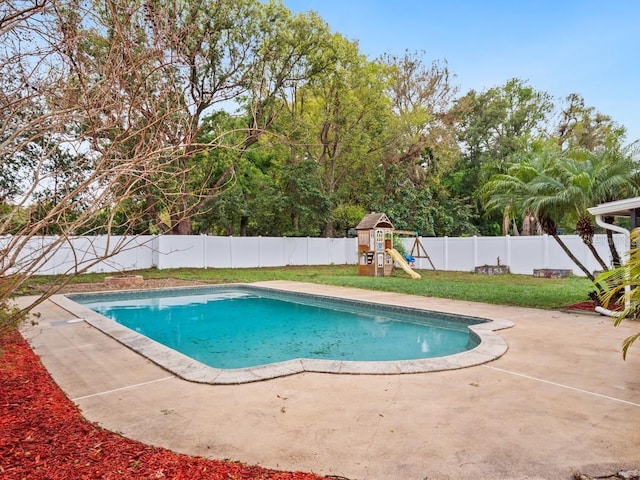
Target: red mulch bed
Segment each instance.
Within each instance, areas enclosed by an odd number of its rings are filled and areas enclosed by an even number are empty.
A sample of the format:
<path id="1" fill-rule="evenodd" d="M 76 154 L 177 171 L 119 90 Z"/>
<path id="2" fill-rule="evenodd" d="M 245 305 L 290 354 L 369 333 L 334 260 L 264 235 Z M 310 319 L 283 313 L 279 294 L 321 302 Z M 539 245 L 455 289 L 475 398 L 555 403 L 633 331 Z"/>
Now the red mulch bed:
<path id="1" fill-rule="evenodd" d="M 564 306 L 564 310 L 571 310 L 584 311 L 595 312 L 596 302 L 594 301 L 587 301 L 578 303 L 565 307 Z"/>
<path id="2" fill-rule="evenodd" d="M 275 471 L 233 462 L 211 460 L 183 455 L 125 438 L 86 421 L 76 407 L 53 381 L 27 343 L 19 334 L 0 335 L 0 478 L 5 480 L 22 479 L 40 479 L 44 480 L 71 479 L 216 479 L 232 480 L 257 479 L 284 480 L 316 480 L 324 478 L 313 474 Z"/>

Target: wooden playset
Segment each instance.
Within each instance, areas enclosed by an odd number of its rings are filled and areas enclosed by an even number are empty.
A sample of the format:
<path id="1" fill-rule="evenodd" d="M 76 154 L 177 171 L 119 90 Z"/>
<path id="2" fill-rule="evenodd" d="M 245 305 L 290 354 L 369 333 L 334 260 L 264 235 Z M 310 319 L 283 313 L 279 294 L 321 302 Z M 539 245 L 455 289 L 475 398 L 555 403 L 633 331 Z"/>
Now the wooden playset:
<path id="1" fill-rule="evenodd" d="M 417 279 L 421 278 L 419 274 L 413 270 L 407 261 L 393 246 L 393 233 L 404 234 L 410 233 L 415 236 L 411 257 L 428 258 L 432 266 L 431 260 L 420 243 L 418 235 L 413 232 L 396 231 L 388 217 L 383 213 L 374 213 L 365 216 L 356 227 L 358 238 L 358 275 L 377 276 L 389 276 L 393 274 L 394 262 L 413 278 Z"/>
<path id="2" fill-rule="evenodd" d="M 377 276 L 390 276 L 393 272 L 393 260 L 386 250 L 393 248 L 393 225 L 384 213 L 372 213 L 365 216 L 356 227 L 358 238 L 358 271 L 359 275 Z"/>

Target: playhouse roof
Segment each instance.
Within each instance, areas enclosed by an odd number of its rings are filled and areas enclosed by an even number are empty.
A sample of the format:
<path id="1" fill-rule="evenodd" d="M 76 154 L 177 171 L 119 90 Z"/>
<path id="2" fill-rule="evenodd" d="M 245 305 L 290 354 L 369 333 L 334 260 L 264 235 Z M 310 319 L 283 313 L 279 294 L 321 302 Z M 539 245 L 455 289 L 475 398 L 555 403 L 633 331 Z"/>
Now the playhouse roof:
<path id="1" fill-rule="evenodd" d="M 388 217 L 383 213 L 377 213 L 373 212 L 365 216 L 356 227 L 357 230 L 366 230 L 374 228 L 394 228 Z"/>

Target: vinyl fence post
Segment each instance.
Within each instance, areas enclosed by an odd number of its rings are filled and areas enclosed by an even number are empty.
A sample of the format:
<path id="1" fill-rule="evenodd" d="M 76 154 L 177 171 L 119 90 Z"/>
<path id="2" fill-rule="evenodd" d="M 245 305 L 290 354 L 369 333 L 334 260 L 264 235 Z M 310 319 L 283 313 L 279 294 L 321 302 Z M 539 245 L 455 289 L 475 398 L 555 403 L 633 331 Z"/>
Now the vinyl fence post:
<path id="1" fill-rule="evenodd" d="M 448 240 L 448 236 L 444 236 L 444 270 L 448 272 L 449 266 L 449 257 Z"/>
<path id="2" fill-rule="evenodd" d="M 202 242 L 202 257 L 203 255 L 202 261 L 202 265 L 205 270 L 207 267 L 207 238 L 206 234 L 202 234 L 201 236 Z"/>
<path id="3" fill-rule="evenodd" d="M 478 239 L 476 235 L 474 235 L 472 239 L 473 257 L 473 265 L 471 266 L 471 270 L 473 270 L 477 265 L 478 267 Z"/>
<path id="4" fill-rule="evenodd" d="M 257 258 L 258 268 L 261 268 L 262 264 L 261 253 L 261 241 L 262 237 L 263 236 L 259 235 L 257 241 L 257 250 L 258 250 L 257 254 Z"/>

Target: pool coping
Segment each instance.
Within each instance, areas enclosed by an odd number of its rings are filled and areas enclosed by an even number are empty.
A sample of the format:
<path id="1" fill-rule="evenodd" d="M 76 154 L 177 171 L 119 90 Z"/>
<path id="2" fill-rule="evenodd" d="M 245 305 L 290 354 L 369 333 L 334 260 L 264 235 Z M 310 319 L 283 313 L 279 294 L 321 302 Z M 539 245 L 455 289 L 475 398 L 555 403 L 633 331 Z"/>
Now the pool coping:
<path id="1" fill-rule="evenodd" d="M 51 296 L 51 301 L 72 314 L 76 319 L 69 322 L 83 321 L 109 336 L 173 374 L 187 381 L 215 385 L 233 385 L 267 380 L 307 372 L 338 374 L 371 375 L 391 375 L 434 372 L 460 369 L 484 364 L 499 358 L 508 351 L 508 346 L 502 337 L 494 332 L 513 326 L 513 322 L 507 320 L 465 316 L 486 322 L 467 326 L 480 342 L 471 350 L 442 357 L 412 360 L 386 361 L 349 361 L 310 359 L 296 359 L 254 367 L 235 369 L 218 369 L 204 364 L 117 323 L 69 298 L 83 294 L 57 295 Z M 307 294 L 302 292 L 292 292 L 284 288 L 251 284 L 235 283 L 231 284 L 173 288 L 169 290 L 190 290 L 206 288 L 235 287 L 249 287 L 253 289 L 332 299 L 341 299 L 358 304 L 371 305 L 387 305 L 373 300 L 355 300 L 345 297 Z M 413 306 L 409 310 L 428 311 L 441 315 L 444 313 L 424 308 Z M 93 292 L 87 295 L 113 294 L 117 292 Z M 167 289 L 148 289 L 135 292 L 147 292 Z"/>

